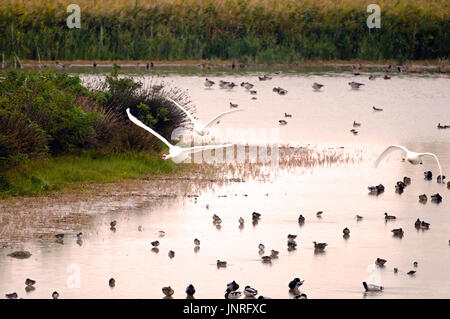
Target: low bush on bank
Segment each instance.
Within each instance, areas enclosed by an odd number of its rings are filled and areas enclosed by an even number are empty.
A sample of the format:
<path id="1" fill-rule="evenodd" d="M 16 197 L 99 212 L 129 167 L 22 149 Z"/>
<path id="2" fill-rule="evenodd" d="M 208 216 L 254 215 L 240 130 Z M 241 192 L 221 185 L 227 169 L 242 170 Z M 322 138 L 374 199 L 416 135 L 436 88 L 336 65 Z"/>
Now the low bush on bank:
<path id="1" fill-rule="evenodd" d="M 16 185 L 27 185 L 32 190 L 51 190 L 69 180 L 72 175 L 67 173 L 66 168 L 77 172 L 74 176 L 73 181 L 90 180 L 88 176 L 92 175 L 93 180 L 106 180 L 97 175 L 109 171 L 106 167 L 95 172 L 80 165 L 88 162 L 95 169 L 94 162 L 106 165 L 110 165 L 116 162 L 125 167 L 135 168 L 140 165 L 152 164 L 149 173 L 155 172 L 161 167 L 163 172 L 170 168 L 159 159 L 140 157 L 139 152 L 153 153 L 161 151 L 162 143 L 149 133 L 130 122 L 125 112 L 128 107 L 134 115 L 169 139 L 173 129 L 184 124 L 187 118 L 178 108 L 167 101 L 167 96 L 186 104 L 186 97 L 181 90 L 160 84 L 146 85 L 127 77 L 119 77 L 117 66 L 109 77 L 104 81 L 95 81 L 89 88 L 83 85 L 79 77 L 49 70 L 28 72 L 12 70 L 0 76 L 0 192 L 7 192 L 14 188 L 27 189 Z M 122 175 L 118 165 L 117 170 L 112 169 L 112 177 L 131 177 L 131 173 Z M 77 162 L 76 157 L 88 152 L 97 156 L 88 156 Z M 59 176 L 61 182 L 51 182 L 51 175 Z M 49 169 L 41 175 L 27 171 L 42 172 L 45 166 Z M 65 156 L 72 156 L 72 161 L 65 163 Z M 137 173 L 148 172 L 138 168 Z"/>

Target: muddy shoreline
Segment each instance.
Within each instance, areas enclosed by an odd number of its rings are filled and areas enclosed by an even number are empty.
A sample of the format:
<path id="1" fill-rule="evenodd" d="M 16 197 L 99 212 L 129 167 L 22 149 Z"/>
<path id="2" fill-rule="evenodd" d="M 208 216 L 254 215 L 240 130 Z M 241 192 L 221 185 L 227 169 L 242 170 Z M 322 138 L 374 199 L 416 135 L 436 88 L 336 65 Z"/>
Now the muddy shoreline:
<path id="1" fill-rule="evenodd" d="M 54 61 L 46 61 L 22 60 L 22 67 L 55 67 L 58 65 L 65 68 L 78 67 L 92 67 L 94 62 L 99 67 L 111 67 L 116 64 L 122 67 L 131 67 L 146 68 L 148 63 L 153 62 L 155 68 L 162 67 L 198 67 L 202 69 L 212 69 L 229 68 L 234 64 L 236 69 L 242 69 L 260 67 L 284 67 L 288 66 L 301 67 L 328 67 L 340 69 L 344 69 L 349 68 L 355 70 L 365 70 L 384 69 L 389 65 L 396 66 L 400 64 L 394 60 L 373 61 L 361 60 L 340 60 L 318 61 L 312 60 L 289 63 L 240 63 L 236 61 L 183 60 L 179 61 L 158 61 L 142 60 L 128 61 L 124 60 L 112 61 L 92 61 L 84 60 L 64 61 L 60 60 Z M 401 65 L 405 67 L 407 72 L 411 72 L 434 71 L 442 73 L 446 73 L 450 72 L 450 64 L 448 60 L 422 60 L 418 61 L 406 61 Z"/>

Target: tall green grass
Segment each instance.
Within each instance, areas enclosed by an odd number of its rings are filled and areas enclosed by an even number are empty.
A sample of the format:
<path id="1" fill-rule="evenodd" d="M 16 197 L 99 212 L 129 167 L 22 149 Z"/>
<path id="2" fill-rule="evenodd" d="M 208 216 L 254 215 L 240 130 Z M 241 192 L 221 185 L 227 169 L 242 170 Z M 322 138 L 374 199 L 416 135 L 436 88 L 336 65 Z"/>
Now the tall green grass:
<path id="1" fill-rule="evenodd" d="M 367 14 L 366 7 L 374 1 L 334 0 L 213 0 L 145 0 L 127 1 L 111 0 L 95 1 L 81 0 L 77 1 L 81 8 L 81 29 L 68 29 L 66 23 L 68 2 L 62 0 L 50 1 L 30 0 L 26 1 L 6 0 L 0 5 L 0 49 L 10 61 L 15 53 L 23 59 L 62 60 L 171 60 L 194 59 L 229 59 L 250 62 L 287 62 L 308 59 L 367 59 L 371 60 L 386 59 L 425 59 L 448 58 L 450 51 L 450 34 L 449 4 L 447 0 L 385 0 L 375 1 L 380 5 L 382 16 L 381 29 L 368 29 L 366 25 Z"/>
<path id="2" fill-rule="evenodd" d="M 34 159 L 23 165 L 11 169 L 1 176 L 0 185 L 0 197 L 9 196 L 34 195 L 46 193 L 50 191 L 62 190 L 79 185 L 96 182 L 104 183 L 109 182 L 115 182 L 124 179 L 132 179 L 141 177 L 147 175 L 153 175 L 174 173 L 182 169 L 184 165 L 178 166 L 171 161 L 164 161 L 154 154 L 152 155 L 140 153 L 104 154 L 93 152 L 87 152 L 80 155 L 68 155 L 53 157 L 46 159 Z"/>

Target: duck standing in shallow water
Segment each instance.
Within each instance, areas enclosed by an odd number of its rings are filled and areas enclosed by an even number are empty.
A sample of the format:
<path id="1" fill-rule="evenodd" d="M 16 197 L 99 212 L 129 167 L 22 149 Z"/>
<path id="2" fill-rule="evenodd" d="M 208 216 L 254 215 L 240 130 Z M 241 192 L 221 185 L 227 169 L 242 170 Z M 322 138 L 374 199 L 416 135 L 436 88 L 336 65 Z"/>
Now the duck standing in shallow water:
<path id="1" fill-rule="evenodd" d="M 8 299 L 16 299 L 18 298 L 18 294 L 15 292 L 9 294 L 5 294 L 5 297 Z"/>
<path id="2" fill-rule="evenodd" d="M 328 247 L 328 244 L 326 243 L 318 243 L 314 241 L 313 243 L 314 245 L 315 250 L 322 251 L 324 251 L 327 245 Z"/>
<path id="3" fill-rule="evenodd" d="M 373 186 L 369 186 L 368 188 L 370 192 L 370 194 L 378 195 L 384 192 L 385 190 L 385 189 L 384 185 L 380 184 L 379 185 Z"/>
<path id="4" fill-rule="evenodd" d="M 155 241 L 151 242 L 151 245 L 154 247 L 158 247 L 160 244 L 160 242 L 158 241 Z"/>
<path id="5" fill-rule="evenodd" d="M 25 285 L 28 286 L 34 286 L 36 282 L 37 281 L 27 278 L 25 282 Z"/>
<path id="6" fill-rule="evenodd" d="M 438 203 L 442 202 L 442 197 L 438 192 L 437 194 L 431 195 L 431 198 L 432 202 Z"/>
<path id="7" fill-rule="evenodd" d="M 188 297 L 193 297 L 196 291 L 193 285 L 191 283 L 186 289 L 186 293 Z"/>
<path id="8" fill-rule="evenodd" d="M 253 298 L 258 294 L 258 291 L 255 289 L 249 286 L 246 286 L 243 292 L 246 297 Z"/>
<path id="9" fill-rule="evenodd" d="M 207 78 L 206 78 L 204 83 L 205 87 L 209 88 L 213 86 L 213 85 L 216 83 L 212 81 Z"/>
<path id="10" fill-rule="evenodd" d="M 227 290 L 234 291 L 235 291 L 239 289 L 239 284 L 238 284 L 233 280 L 232 282 L 227 284 Z"/>
<path id="11" fill-rule="evenodd" d="M 242 293 L 238 291 L 232 291 L 228 289 L 227 290 L 225 294 L 225 299 L 237 299 L 241 297 Z"/>
<path id="12" fill-rule="evenodd" d="M 305 220 L 304 216 L 300 215 L 298 218 L 298 222 L 299 224 L 303 224 L 305 221 Z"/>
<path id="13" fill-rule="evenodd" d="M 430 225 L 430 224 L 424 221 L 421 221 L 420 225 L 420 229 L 429 229 Z"/>
<path id="14" fill-rule="evenodd" d="M 289 282 L 288 286 L 290 290 L 298 291 L 298 290 L 302 285 L 304 282 L 304 280 L 302 280 L 299 278 L 294 278 L 293 280 Z"/>
<path id="15" fill-rule="evenodd" d="M 419 218 L 415 221 L 414 226 L 415 228 L 419 229 L 421 225 L 421 222 Z"/>
<path id="16" fill-rule="evenodd" d="M 261 258 L 263 263 L 271 263 L 271 261 L 272 257 L 270 256 L 262 256 L 262 258 Z"/>
<path id="17" fill-rule="evenodd" d="M 401 194 L 406 186 L 407 186 L 404 182 L 400 181 L 397 181 L 396 185 L 395 186 L 396 192 Z"/>
<path id="18" fill-rule="evenodd" d="M 376 265 L 381 267 L 385 267 L 384 266 L 387 261 L 387 260 L 381 258 L 377 258 L 375 262 Z"/>
<path id="19" fill-rule="evenodd" d="M 163 287 L 162 290 L 163 294 L 167 297 L 170 297 L 174 294 L 174 290 L 169 286 L 165 287 Z"/>
<path id="20" fill-rule="evenodd" d="M 278 258 L 279 252 L 280 251 L 274 250 L 272 248 L 271 253 L 270 257 L 273 258 L 271 259 Z"/>
<path id="21" fill-rule="evenodd" d="M 259 220 L 261 216 L 262 215 L 256 212 L 253 212 L 252 215 L 252 219 L 255 220 Z"/>
<path id="22" fill-rule="evenodd" d="M 426 203 L 428 199 L 426 194 L 421 194 L 423 195 L 419 195 L 419 202 L 424 203 Z"/>

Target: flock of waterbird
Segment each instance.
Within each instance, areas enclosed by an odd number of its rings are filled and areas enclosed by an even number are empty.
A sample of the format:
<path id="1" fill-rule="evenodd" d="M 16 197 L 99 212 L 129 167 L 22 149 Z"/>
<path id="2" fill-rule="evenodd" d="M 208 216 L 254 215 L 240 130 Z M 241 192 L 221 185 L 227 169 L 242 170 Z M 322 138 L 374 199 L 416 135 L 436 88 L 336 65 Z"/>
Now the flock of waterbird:
<path id="1" fill-rule="evenodd" d="M 184 159 L 191 154 L 209 149 L 224 148 L 232 146 L 234 144 L 213 145 L 186 147 L 181 147 L 173 145 L 166 139 L 132 115 L 128 108 L 126 112 L 131 122 L 144 129 L 162 141 L 169 149 L 169 153 L 161 155 L 163 160 L 180 158 Z M 377 159 L 374 164 L 375 168 L 392 152 L 401 150 L 404 154 L 403 160 L 413 165 L 423 165 L 425 157 L 433 158 L 437 163 L 440 175 L 436 178 L 438 183 L 443 184 L 445 179 L 438 157 L 432 153 L 419 153 L 411 151 L 400 145 L 390 145 Z M 230 103 L 231 110 L 218 114 L 206 123 L 200 121 L 176 101 L 169 98 L 167 99 L 183 111 L 192 123 L 192 134 L 202 136 L 209 134 L 208 128 L 225 116 L 240 111 L 237 104 Z M 233 281 L 227 284 L 224 297 L 228 299 L 238 299 L 243 295 L 247 298 L 255 298 L 258 294 L 257 290 L 247 285 L 242 293 L 238 290 L 240 285 Z M 297 277 L 288 283 L 288 288 L 294 299 L 307 299 L 307 295 L 299 290 L 305 281 Z M 269 254 L 265 255 L 265 245 L 261 243 L 258 247 L 258 252 L 263 263 L 270 263 L 279 257 L 279 251 L 272 249 Z M 362 282 L 365 292 L 382 292 L 385 288 L 374 283 Z M 402 193 L 404 188 L 411 184 L 411 178 L 405 176 L 402 181 L 398 181 L 395 186 L 396 192 Z M 297 249 L 296 234 L 287 234 L 287 249 L 291 251 Z M 369 194 L 379 195 L 385 191 L 384 185 L 380 184 L 375 186 L 368 186 Z M 316 253 L 324 252 L 328 243 L 313 241 L 314 249 Z M 415 229 L 429 229 L 430 224 L 418 218 L 414 224 Z M 17 251 L 8 255 L 17 258 L 27 258 L 32 255 L 26 251 Z M 223 89 L 232 89 L 238 85 L 233 82 L 219 81 L 219 87 Z M 185 290 L 187 298 L 193 298 L 197 289 L 190 283 Z M 240 86 L 244 87 L 252 95 L 256 95 L 257 91 L 253 90 L 254 84 L 247 82 L 242 82 Z M 36 281 L 28 278 L 25 282 L 25 288 L 27 292 L 35 289 Z M 166 298 L 172 298 L 174 291 L 170 286 L 162 287 L 162 292 Z M 261 213 L 253 212 L 251 216 L 253 225 L 257 225 L 261 217 Z M 214 226 L 220 229 L 222 221 L 215 213 L 212 217 Z M 388 260 L 378 257 L 375 261 L 375 265 L 383 268 Z M 402 237 L 405 231 L 401 228 L 391 230 L 393 236 Z M 159 252 L 160 241 L 156 240 L 150 243 L 154 252 Z M 365 84 L 352 81 L 348 83 L 352 89 L 356 90 Z M 217 268 L 227 268 L 227 260 L 216 260 Z M 205 88 L 212 88 L 216 83 L 206 77 L 204 84 Z M 433 201 L 439 204 L 442 200 L 442 196 L 438 193 L 430 196 Z M 274 87 L 273 91 L 281 95 L 287 94 L 287 90 L 280 87 Z M 313 91 L 319 91 L 325 86 L 316 82 L 312 84 Z M 198 251 L 200 247 L 200 239 L 194 238 L 194 251 Z M 342 230 L 344 238 L 350 238 L 350 229 L 346 227 Z M 273 79 L 271 75 L 258 76 L 259 81 L 265 81 Z M 17 299 L 19 295 L 15 292 L 4 295 L 9 299 Z M 384 218 L 386 222 L 397 219 L 386 212 Z M 301 213 L 297 220 L 301 226 L 307 221 Z M 116 286 L 116 281 L 113 277 L 107 282 L 112 289 Z M 427 170 L 424 174 L 426 180 L 432 180 L 432 172 Z M 64 234 L 55 234 L 56 241 L 61 243 L 64 238 Z M 425 193 L 419 196 L 420 203 L 425 203 L 428 199 Z M 245 220 L 241 216 L 238 221 L 240 230 L 244 227 Z M 117 221 L 113 220 L 110 224 L 111 231 L 116 231 Z M 77 233 L 77 242 L 81 247 L 82 241 L 82 233 Z M 175 257 L 175 252 L 171 249 L 167 255 L 171 259 Z M 60 294 L 56 291 L 51 294 L 54 299 L 58 299 Z M 450 127 L 439 123 L 437 128 L 445 129 Z M 316 217 L 321 218 L 324 211 L 317 211 Z M 417 270 L 411 270 L 406 273 L 412 277 Z M 287 120 L 280 120 L 279 125 L 287 125 Z M 358 127 L 362 124 L 354 121 L 352 127 Z M 165 231 L 159 231 L 159 237 L 165 237 Z M 364 216 L 356 215 L 357 221 L 361 221 Z M 284 113 L 286 118 L 292 117 L 292 114 Z M 374 80 L 376 76 L 370 75 L 369 80 Z M 387 74 L 383 79 L 387 80 L 391 78 Z M 416 260 L 413 264 L 414 268 L 418 267 Z M 382 109 L 372 107 L 376 111 L 382 111 Z M 357 134 L 357 130 L 352 129 L 352 133 Z M 398 268 L 394 268 L 394 273 L 398 273 Z M 259 295 L 259 299 L 269 298 Z M 142 232 L 142 225 L 137 229 Z M 275 76 L 281 72 L 274 72 Z M 450 182 L 446 185 L 450 188 Z"/>

